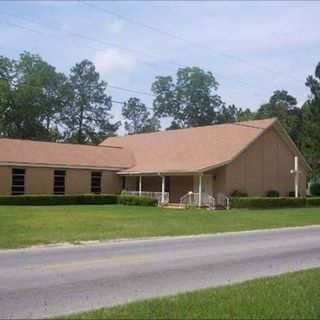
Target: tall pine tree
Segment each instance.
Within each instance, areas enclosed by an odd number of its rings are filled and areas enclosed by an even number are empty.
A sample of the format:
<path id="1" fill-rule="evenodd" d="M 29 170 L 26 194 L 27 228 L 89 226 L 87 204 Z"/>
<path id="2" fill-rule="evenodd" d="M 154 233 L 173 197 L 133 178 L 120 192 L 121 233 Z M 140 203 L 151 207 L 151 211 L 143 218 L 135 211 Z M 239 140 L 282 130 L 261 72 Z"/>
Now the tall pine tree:
<path id="1" fill-rule="evenodd" d="M 72 93 L 66 106 L 63 121 L 67 128 L 66 133 L 66 141 L 83 144 L 88 143 L 97 144 L 109 135 L 113 135 L 120 125 L 120 122 L 112 123 L 110 121 L 113 117 L 110 113 L 112 106 L 111 97 L 106 94 L 107 83 L 100 79 L 100 75 L 96 70 L 94 64 L 90 61 L 84 60 L 73 67 L 69 78 L 72 89 Z"/>

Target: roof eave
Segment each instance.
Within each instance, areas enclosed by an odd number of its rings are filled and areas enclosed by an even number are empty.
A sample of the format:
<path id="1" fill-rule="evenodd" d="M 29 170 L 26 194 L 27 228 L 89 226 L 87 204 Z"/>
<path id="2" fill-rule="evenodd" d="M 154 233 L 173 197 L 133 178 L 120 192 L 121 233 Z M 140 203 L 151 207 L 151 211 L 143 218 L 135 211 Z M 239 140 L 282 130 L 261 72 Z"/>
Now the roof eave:
<path id="1" fill-rule="evenodd" d="M 4 161 L 0 161 L 0 166 L 12 166 L 39 168 L 56 168 L 73 169 L 100 170 L 113 171 L 117 171 L 125 169 L 125 167 L 121 167 L 103 166 L 92 166 L 74 165 L 56 164 L 36 163 L 22 162 Z"/>

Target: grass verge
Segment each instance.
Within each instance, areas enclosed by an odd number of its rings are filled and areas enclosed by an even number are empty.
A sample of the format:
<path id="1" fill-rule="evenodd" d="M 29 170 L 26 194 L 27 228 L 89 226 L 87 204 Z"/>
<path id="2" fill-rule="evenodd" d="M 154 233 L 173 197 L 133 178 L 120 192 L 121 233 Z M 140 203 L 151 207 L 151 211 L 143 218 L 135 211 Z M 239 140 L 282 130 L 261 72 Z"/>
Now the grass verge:
<path id="1" fill-rule="evenodd" d="M 319 319 L 320 315 L 320 269 L 313 269 L 272 277 L 245 282 L 241 284 L 226 286 L 213 289 L 201 290 L 169 297 L 146 300 L 119 306 L 73 315 L 66 318 L 87 319 Z"/>
<path id="2" fill-rule="evenodd" d="M 198 234 L 248 230 L 320 224 L 320 208 L 303 208 L 260 210 L 236 209 L 225 211 L 213 211 L 194 209 L 185 210 L 150 207 L 140 207 L 116 205 L 88 205 L 74 206 L 0 206 L 0 249 L 24 247 L 39 244 L 45 244 L 61 242 L 75 242 L 79 241 L 158 236 L 168 236 Z"/>

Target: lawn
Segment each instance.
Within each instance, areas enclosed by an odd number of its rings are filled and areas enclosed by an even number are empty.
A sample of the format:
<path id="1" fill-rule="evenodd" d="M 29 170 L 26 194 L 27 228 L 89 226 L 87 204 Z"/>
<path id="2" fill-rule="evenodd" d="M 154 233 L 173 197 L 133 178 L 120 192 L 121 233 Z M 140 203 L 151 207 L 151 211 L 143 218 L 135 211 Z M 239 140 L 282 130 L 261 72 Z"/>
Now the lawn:
<path id="1" fill-rule="evenodd" d="M 114 205 L 81 205 L 77 206 L 0 206 L 0 248 L 16 248 L 29 246 L 37 244 L 45 244 L 61 242 L 73 242 L 91 240 L 102 240 L 120 238 L 185 235 L 271 228 L 320 224 L 320 208 L 315 208 L 258 210 L 236 209 L 225 211 L 213 211 L 194 209 L 183 210 L 148 207 L 141 207 Z"/>
<path id="2" fill-rule="evenodd" d="M 71 316 L 68 318 L 85 319 L 214 319 L 319 319 L 320 315 L 320 269 L 309 270 L 285 274 L 280 276 L 272 277 L 250 281 L 240 284 L 221 287 L 213 289 L 201 290 L 169 297 L 146 300 L 119 306 L 82 313 Z"/>

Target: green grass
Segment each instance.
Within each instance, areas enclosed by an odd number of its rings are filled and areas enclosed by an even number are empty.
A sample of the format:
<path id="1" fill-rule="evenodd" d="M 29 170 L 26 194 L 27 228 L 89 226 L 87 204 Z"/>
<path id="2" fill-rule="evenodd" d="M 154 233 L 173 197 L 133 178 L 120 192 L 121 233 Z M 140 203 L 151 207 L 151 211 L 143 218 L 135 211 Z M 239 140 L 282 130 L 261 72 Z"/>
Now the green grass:
<path id="1" fill-rule="evenodd" d="M 120 238 L 184 235 L 246 230 L 320 224 L 320 208 L 307 208 L 260 210 L 234 209 L 229 211 L 213 211 L 194 209 L 185 210 L 113 205 L 85 205 L 73 206 L 0 206 L 0 248 L 16 248 L 39 244 L 45 244 L 61 242 L 73 242 L 91 240 L 100 240 Z"/>
<path id="2" fill-rule="evenodd" d="M 213 289 L 201 290 L 169 297 L 146 300 L 140 301 L 133 303 L 73 315 L 67 318 L 86 319 L 319 319 L 320 315 L 320 269 L 312 269 L 278 276 L 250 281 L 240 284 L 221 287 Z"/>

